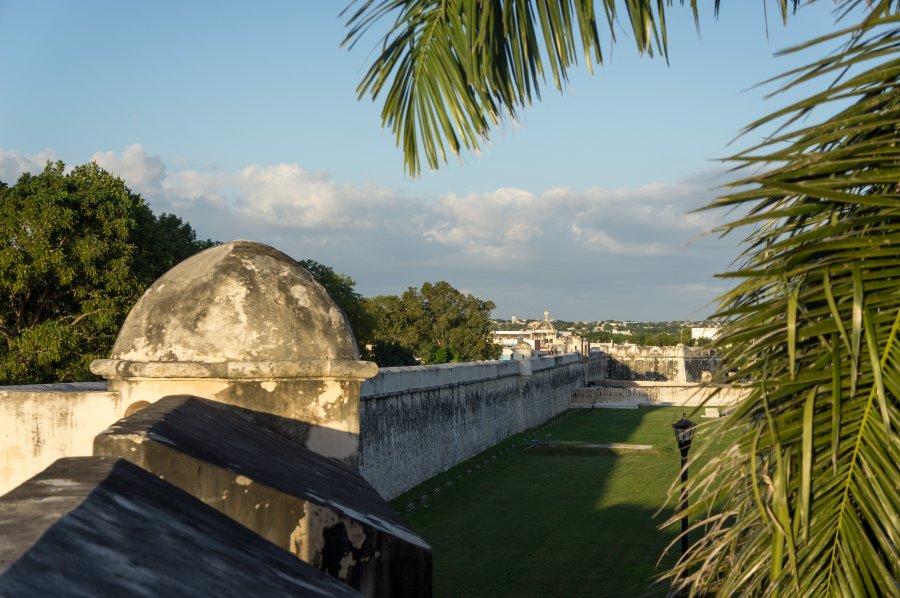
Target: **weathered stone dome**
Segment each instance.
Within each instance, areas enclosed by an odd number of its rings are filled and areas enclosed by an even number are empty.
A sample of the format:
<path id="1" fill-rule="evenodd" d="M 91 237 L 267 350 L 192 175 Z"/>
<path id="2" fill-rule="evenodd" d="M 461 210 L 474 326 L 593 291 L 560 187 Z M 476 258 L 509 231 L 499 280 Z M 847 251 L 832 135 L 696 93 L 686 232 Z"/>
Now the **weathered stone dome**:
<path id="1" fill-rule="evenodd" d="M 518 342 L 512 350 L 512 360 L 530 359 L 533 355 L 534 348 L 521 337 L 519 337 Z"/>
<path id="2" fill-rule="evenodd" d="M 331 360 L 355 360 L 360 357 L 346 318 L 323 287 L 293 259 L 269 246 L 251 241 L 232 241 L 206 250 L 180 263 L 156 281 L 146 292 L 130 312 L 112 350 L 111 359 L 132 362 L 293 362 Z"/>

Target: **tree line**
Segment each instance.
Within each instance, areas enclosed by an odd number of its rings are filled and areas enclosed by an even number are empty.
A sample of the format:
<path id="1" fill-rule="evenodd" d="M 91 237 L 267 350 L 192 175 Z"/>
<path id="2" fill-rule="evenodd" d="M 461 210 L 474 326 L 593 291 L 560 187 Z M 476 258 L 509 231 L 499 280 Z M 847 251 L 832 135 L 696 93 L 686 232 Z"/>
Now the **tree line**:
<path id="1" fill-rule="evenodd" d="M 88 367 L 94 359 L 107 357 L 128 311 L 154 280 L 177 263 L 215 242 L 198 239 L 192 227 L 173 214 L 155 215 L 139 195 L 131 191 L 123 181 L 93 163 L 78 166 L 67 172 L 63 162 L 48 163 L 39 175 L 23 174 L 13 187 L 0 182 L 0 384 L 93 379 Z"/>
<path id="2" fill-rule="evenodd" d="M 490 316 L 496 304 L 461 292 L 445 281 L 423 283 L 420 288 L 411 287 L 399 295 L 380 295 L 369 298 L 364 297 L 355 290 L 355 281 L 350 277 L 314 260 L 307 259 L 299 262 L 327 289 L 336 303 L 346 314 L 363 358 L 373 361 L 383 367 L 460 362 L 495 359 L 500 356 L 501 347 L 493 343 Z"/>
<path id="3" fill-rule="evenodd" d="M 23 174 L 12 187 L 0 181 L 0 384 L 12 384 L 92 380 L 89 365 L 95 359 L 107 357 L 127 314 L 150 284 L 174 265 L 217 242 L 199 239 L 193 227 L 173 214 L 157 214 L 121 179 L 92 162 L 67 171 L 64 162 L 48 163 L 40 174 Z M 429 364 L 498 358 L 500 348 L 490 342 L 490 316 L 495 304 L 458 291 L 447 282 L 427 283 L 396 296 L 384 295 L 365 299 L 356 291 L 354 279 L 312 259 L 299 262 L 324 286 L 347 316 L 363 356 L 383 366 Z"/>

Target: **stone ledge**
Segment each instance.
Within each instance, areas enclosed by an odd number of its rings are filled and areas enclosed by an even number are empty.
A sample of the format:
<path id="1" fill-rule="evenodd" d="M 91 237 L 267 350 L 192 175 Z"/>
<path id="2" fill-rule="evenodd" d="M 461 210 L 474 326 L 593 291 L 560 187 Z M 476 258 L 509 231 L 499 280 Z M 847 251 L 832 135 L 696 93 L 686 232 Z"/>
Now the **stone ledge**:
<path id="1" fill-rule="evenodd" d="M 28 392 L 51 393 L 88 393 L 103 392 L 107 391 L 107 381 L 100 381 L 98 382 L 82 382 L 30 384 L 20 385 L 0 386 L 0 394 L 7 392 Z"/>
<path id="2" fill-rule="evenodd" d="M 91 372 L 109 378 L 164 378 L 173 379 L 194 378 L 231 380 L 238 379 L 311 379 L 363 380 L 375 376 L 378 372 L 378 366 L 372 362 L 349 360 L 282 361 L 245 362 L 215 362 L 211 363 L 178 361 L 164 362 L 157 361 L 149 362 L 109 359 L 103 359 L 92 361 Z"/>

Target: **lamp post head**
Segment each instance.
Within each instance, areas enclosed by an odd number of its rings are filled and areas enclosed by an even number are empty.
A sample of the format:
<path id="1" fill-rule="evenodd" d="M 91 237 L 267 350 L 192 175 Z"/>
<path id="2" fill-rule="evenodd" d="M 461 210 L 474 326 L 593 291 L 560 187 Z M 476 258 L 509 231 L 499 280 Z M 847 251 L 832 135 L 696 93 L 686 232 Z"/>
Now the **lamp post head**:
<path id="1" fill-rule="evenodd" d="M 672 424 L 678 446 L 681 451 L 686 451 L 690 449 L 691 444 L 696 424 L 686 418 L 683 413 L 682 418 Z"/>

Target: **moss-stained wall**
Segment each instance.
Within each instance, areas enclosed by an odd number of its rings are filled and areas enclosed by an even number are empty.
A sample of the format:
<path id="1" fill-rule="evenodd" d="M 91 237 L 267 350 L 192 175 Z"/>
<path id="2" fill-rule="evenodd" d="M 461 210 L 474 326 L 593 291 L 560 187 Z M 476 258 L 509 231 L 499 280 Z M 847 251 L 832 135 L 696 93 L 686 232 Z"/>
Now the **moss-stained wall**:
<path id="1" fill-rule="evenodd" d="M 748 395 L 748 389 L 732 386 L 708 385 L 692 382 L 671 382 L 607 380 L 595 381 L 593 386 L 576 390 L 573 394 L 572 407 L 594 407 L 656 405 L 673 405 L 689 407 L 730 407 L 736 405 Z"/>
<path id="2" fill-rule="evenodd" d="M 605 361 L 604 374 L 590 379 L 627 380 L 669 382 L 701 382 L 704 371 L 711 372 L 717 367 L 720 359 L 719 355 L 713 351 L 682 346 L 654 347 L 625 345 L 612 347 L 607 351 L 602 353 L 601 361 Z"/>
<path id="3" fill-rule="evenodd" d="M 383 497 L 393 497 L 515 433 L 540 424 L 568 407 L 574 389 L 584 386 L 585 371 L 597 370 L 596 363 L 585 364 L 578 353 L 519 361 L 499 361 L 403 368 L 387 368 L 362 385 L 360 411 L 361 472 Z M 57 458 L 90 454 L 94 436 L 124 415 L 133 402 L 119 393 L 106 391 L 105 382 L 82 385 L 36 385 L 32 387 L 0 387 L 0 495 L 41 470 Z M 174 391 L 161 389 L 154 400 Z"/>
<path id="4" fill-rule="evenodd" d="M 0 387 L 0 495 L 4 494 L 40 471 L 61 457 L 91 455 L 94 436 L 125 414 L 128 404 L 122 401 L 117 393 L 107 392 L 105 383 L 70 383 Z"/>
<path id="5" fill-rule="evenodd" d="M 586 366 L 578 353 L 520 361 L 509 361 L 382 369 L 376 377 L 364 382 L 361 389 L 360 427 L 361 473 L 385 498 L 392 498 L 437 474 L 514 434 L 539 424 L 567 408 L 574 389 L 584 386 Z"/>

